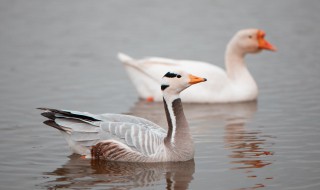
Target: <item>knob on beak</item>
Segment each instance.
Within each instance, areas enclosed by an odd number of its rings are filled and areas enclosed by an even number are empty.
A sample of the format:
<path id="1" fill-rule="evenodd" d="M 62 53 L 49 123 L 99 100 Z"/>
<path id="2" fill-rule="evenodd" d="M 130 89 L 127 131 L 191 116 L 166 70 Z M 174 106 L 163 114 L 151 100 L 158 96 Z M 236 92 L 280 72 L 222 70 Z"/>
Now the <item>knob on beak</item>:
<path id="1" fill-rule="evenodd" d="M 264 39 L 265 35 L 265 32 L 261 30 L 258 30 L 257 36 L 259 47 L 259 48 L 273 51 L 276 51 L 276 47 L 274 46 L 266 40 Z"/>

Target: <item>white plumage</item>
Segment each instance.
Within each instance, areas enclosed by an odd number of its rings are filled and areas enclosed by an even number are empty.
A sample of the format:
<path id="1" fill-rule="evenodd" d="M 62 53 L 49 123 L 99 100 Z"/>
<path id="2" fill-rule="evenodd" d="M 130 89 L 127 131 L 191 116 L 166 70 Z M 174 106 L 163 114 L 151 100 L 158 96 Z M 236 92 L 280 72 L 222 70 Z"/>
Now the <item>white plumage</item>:
<path id="1" fill-rule="evenodd" d="M 159 86 L 162 75 L 168 70 L 178 69 L 193 73 L 196 75 L 200 75 L 208 79 L 208 82 L 202 85 L 197 85 L 192 87 L 187 91 L 182 93 L 181 97 L 184 102 L 213 103 L 218 103 L 235 102 L 255 100 L 258 95 L 258 88 L 255 81 L 248 70 L 244 60 L 245 55 L 248 53 L 255 53 L 259 52 L 263 49 L 271 50 L 275 51 L 275 47 L 273 46 L 264 39 L 265 34 L 262 30 L 254 29 L 247 29 L 240 31 L 232 38 L 227 47 L 225 57 L 226 71 L 219 67 L 205 62 L 185 60 L 178 60 L 154 57 L 137 60 L 130 57 L 122 53 L 117 54 L 121 62 L 123 62 L 130 79 L 136 88 L 140 98 L 157 101 L 162 101 L 162 95 Z"/>

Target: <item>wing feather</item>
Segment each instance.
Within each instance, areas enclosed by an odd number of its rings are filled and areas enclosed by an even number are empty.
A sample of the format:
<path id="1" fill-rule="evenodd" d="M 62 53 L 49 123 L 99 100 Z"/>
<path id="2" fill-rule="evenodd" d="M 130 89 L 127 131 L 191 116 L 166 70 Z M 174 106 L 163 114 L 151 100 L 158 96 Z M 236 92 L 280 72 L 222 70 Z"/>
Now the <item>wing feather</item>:
<path id="1" fill-rule="evenodd" d="M 68 128 L 73 130 L 71 131 L 84 132 L 97 132 L 99 131 L 99 127 L 96 126 L 91 124 L 85 123 L 84 122 L 73 119 L 67 118 L 59 118 L 54 121 L 59 125 L 62 126 L 65 128 Z"/>
<path id="2" fill-rule="evenodd" d="M 166 133 L 166 130 L 162 128 L 158 125 L 150 121 L 143 118 L 129 115 L 119 114 L 100 114 L 102 115 L 98 115 L 97 119 L 98 118 L 103 121 L 112 122 L 117 122 L 132 123 L 132 124 L 141 126 L 145 125 L 146 128 L 153 129 L 151 130 L 159 134 Z"/>
<path id="3" fill-rule="evenodd" d="M 162 143 L 166 133 L 161 133 L 148 125 L 142 124 L 140 123 L 136 124 L 132 123 L 114 122 L 101 122 L 100 127 L 101 125 L 100 137 L 109 136 L 105 134 L 109 134 L 113 140 L 117 140 L 127 145 L 133 149 L 145 155 L 149 155 L 153 154 L 158 146 Z M 105 140 L 111 139 L 109 138 L 107 139 L 100 139 Z"/>

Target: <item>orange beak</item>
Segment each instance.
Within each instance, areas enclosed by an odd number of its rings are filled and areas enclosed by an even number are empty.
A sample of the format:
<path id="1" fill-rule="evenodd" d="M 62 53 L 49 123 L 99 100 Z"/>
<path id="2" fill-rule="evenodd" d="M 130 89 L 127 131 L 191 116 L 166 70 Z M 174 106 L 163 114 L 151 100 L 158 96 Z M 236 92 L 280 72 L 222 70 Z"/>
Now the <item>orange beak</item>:
<path id="1" fill-rule="evenodd" d="M 259 48 L 273 51 L 276 51 L 276 47 L 271 44 L 266 40 L 264 39 L 265 35 L 265 32 L 261 30 L 258 30 L 257 36 L 259 47 Z"/>
<path id="2" fill-rule="evenodd" d="M 189 80 L 190 78 L 189 84 L 194 84 L 207 81 L 207 80 L 208 79 L 199 77 L 189 74 Z"/>

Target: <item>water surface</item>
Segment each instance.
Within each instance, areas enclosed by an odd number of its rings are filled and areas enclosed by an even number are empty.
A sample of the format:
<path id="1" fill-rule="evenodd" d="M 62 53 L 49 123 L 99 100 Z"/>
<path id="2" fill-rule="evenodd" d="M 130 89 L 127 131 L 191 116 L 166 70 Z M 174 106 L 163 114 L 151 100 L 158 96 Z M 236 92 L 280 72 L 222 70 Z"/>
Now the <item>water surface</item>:
<path id="1" fill-rule="evenodd" d="M 320 28 L 317 23 L 320 23 L 319 1 L 286 0 L 280 1 L 247 0 L 239 2 L 220 0 L 180 1 L 120 1 L 116 0 L 102 1 L 42 1 L 2 0 L 0 4 L 0 115 L 0 189 L 203 189 L 241 190 L 258 189 L 279 189 L 283 190 L 300 189 L 316 190 L 320 188 L 320 93 L 319 70 Z M 35 108 L 43 106 L 100 113 L 125 113 L 145 117 L 165 127 L 166 122 L 162 103 L 148 103 L 140 101 L 122 66 L 116 58 L 117 51 L 122 51 L 134 57 L 159 56 L 207 61 L 223 67 L 224 50 L 228 41 L 237 30 L 250 27 L 260 28 L 266 31 L 268 40 L 278 48 L 277 53 L 265 52 L 245 57 L 249 68 L 260 89 L 259 101 L 255 102 L 210 105 L 204 104 L 184 104 L 185 112 L 190 124 L 195 143 L 196 152 L 194 160 L 181 163 L 137 164 L 102 162 L 81 159 L 76 155 L 71 154 L 59 132 L 42 124 L 43 119 Z"/>

